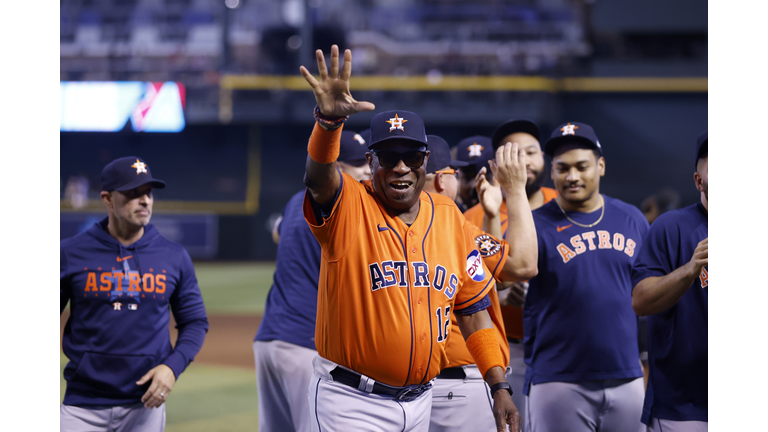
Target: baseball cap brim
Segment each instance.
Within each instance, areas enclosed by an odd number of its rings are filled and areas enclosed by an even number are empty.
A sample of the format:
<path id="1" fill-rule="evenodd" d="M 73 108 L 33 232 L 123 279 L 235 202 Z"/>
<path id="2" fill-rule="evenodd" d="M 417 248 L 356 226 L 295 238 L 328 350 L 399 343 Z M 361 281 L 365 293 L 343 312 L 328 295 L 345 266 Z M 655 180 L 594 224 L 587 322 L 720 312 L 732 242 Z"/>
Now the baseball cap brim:
<path id="1" fill-rule="evenodd" d="M 567 135 L 549 139 L 545 144 L 543 149 L 544 153 L 552 157 L 553 157 L 557 149 L 561 146 L 566 144 L 575 143 L 583 144 L 598 150 L 602 155 L 602 150 L 593 142 L 589 138 L 573 135 Z"/>
<path id="2" fill-rule="evenodd" d="M 509 121 L 499 126 L 494 132 L 491 139 L 492 148 L 495 150 L 502 145 L 501 140 L 505 137 L 511 134 L 521 132 L 530 134 L 538 141 L 540 138 L 540 132 L 538 126 L 530 120 L 514 120 L 513 121 Z"/>
<path id="3" fill-rule="evenodd" d="M 455 167 L 464 167 L 470 165 L 470 163 L 462 161 L 451 159 L 450 161 L 450 165 L 448 166 Z"/>
<path id="4" fill-rule="evenodd" d="M 402 135 L 392 135 L 394 136 L 384 138 L 377 141 L 368 145 L 368 149 L 372 149 L 379 148 L 384 144 L 388 144 L 395 140 L 406 141 L 408 144 L 420 147 L 421 146 L 428 147 L 427 142 L 410 137 Z"/>
<path id="5" fill-rule="evenodd" d="M 155 179 L 137 178 L 137 179 L 127 184 L 113 190 L 122 192 L 131 190 L 142 186 L 146 184 L 151 183 L 154 188 L 158 189 L 162 189 L 166 187 L 166 183 L 161 180 Z"/>

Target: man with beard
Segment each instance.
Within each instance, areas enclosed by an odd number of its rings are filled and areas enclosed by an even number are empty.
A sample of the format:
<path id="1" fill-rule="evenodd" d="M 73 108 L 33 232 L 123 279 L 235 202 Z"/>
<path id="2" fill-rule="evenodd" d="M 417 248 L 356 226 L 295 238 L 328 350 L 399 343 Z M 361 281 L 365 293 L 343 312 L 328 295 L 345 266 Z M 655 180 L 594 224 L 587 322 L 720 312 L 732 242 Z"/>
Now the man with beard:
<path id="1" fill-rule="evenodd" d="M 414 113 L 402 110 L 381 112 L 371 119 L 371 136 L 367 156 L 373 179 L 359 183 L 339 172 L 334 163 L 338 157 L 341 128 L 350 114 L 374 109 L 373 103 L 356 101 L 349 92 L 352 52 L 346 49 L 342 68 L 337 45 L 332 46 L 329 74 L 322 51 L 316 51 L 320 82 L 304 67 L 299 68 L 316 98 L 315 126 L 309 141 L 306 161 L 304 215 L 321 248 L 321 257 L 315 342 L 319 355 L 313 360 L 314 371 L 308 394 L 313 430 L 428 431 L 432 398 L 431 381 L 447 363 L 445 352 L 451 315 L 455 315 L 469 349 L 491 391 L 497 431 L 505 431 L 507 423 L 519 432 L 519 415 L 505 380 L 503 354 L 487 310 L 493 279 L 484 265 L 465 221 L 452 200 L 442 196 L 423 193 L 429 152 L 423 121 Z M 521 170 L 525 155 L 514 146 L 515 165 Z"/>
<path id="2" fill-rule="evenodd" d="M 497 127 L 492 136 L 491 143 L 494 152 L 507 143 L 516 143 L 526 152 L 526 164 L 527 178 L 525 190 L 531 210 L 537 209 L 557 196 L 556 190 L 542 186 L 545 179 L 545 163 L 539 141 L 540 133 L 538 127 L 533 121 L 519 119 L 508 121 Z M 525 290 L 529 286 L 527 282 L 504 283 L 504 288 L 498 286 L 502 315 L 509 346 L 511 374 L 507 375 L 507 381 L 512 386 L 514 403 L 521 409 L 521 417 L 525 417 L 525 398 L 522 391 L 526 367 L 524 361 L 523 344 L 523 324 L 522 309 Z M 491 234 L 499 238 L 505 238 L 508 229 L 507 204 L 505 199 L 499 207 L 485 209 L 479 204 L 465 212 L 465 217 L 476 226 L 483 228 Z M 482 170 L 480 177 L 483 177 L 486 171 Z M 485 187 L 494 187 L 486 183 Z M 487 179 L 479 181 L 488 183 Z M 486 221 L 484 226 L 484 216 Z"/>
<path id="3" fill-rule="evenodd" d="M 641 422 L 643 385 L 637 340 L 637 317 L 631 307 L 632 266 L 641 248 L 649 224 L 639 209 L 614 198 L 600 194 L 600 179 L 605 173 L 606 162 L 602 155 L 603 148 L 591 127 L 582 123 L 570 122 L 556 128 L 544 146 L 544 152 L 552 157 L 552 177 L 559 196 L 533 212 L 538 239 L 538 275 L 531 279 L 524 303 L 524 342 L 526 369 L 524 393 L 528 395 L 526 423 L 530 432 L 555 431 L 595 432 L 638 432 L 646 430 Z"/>
<path id="4" fill-rule="evenodd" d="M 643 410 L 642 421 L 654 432 L 668 431 L 677 432 L 706 432 L 708 428 L 708 156 L 707 130 L 697 138 L 694 180 L 700 195 L 700 202 L 682 209 L 670 211 L 662 215 L 652 224 L 633 269 L 632 306 L 639 316 L 648 316 L 648 353 L 650 373 Z"/>
<path id="5" fill-rule="evenodd" d="M 525 248 L 525 235 L 534 230 L 525 193 L 526 175 L 525 166 L 515 166 L 510 156 L 513 144 L 509 143 L 497 149 L 498 166 L 494 166 L 494 178 L 498 180 L 501 188 L 491 188 L 487 181 L 478 183 L 478 196 L 483 207 L 490 207 L 497 211 L 502 201 L 502 188 L 507 192 L 513 223 L 505 240 L 492 236 L 472 224 L 468 224 L 484 263 L 496 280 L 521 281 L 527 277 L 508 271 L 527 268 L 527 260 L 535 259 L 535 252 Z M 447 344 L 448 367 L 444 368 L 434 381 L 432 409 L 429 432 L 489 431 L 494 429 L 494 419 L 489 406 L 489 390 L 462 338 L 451 337 Z M 424 192 L 441 194 L 453 200 L 457 194 L 456 168 L 464 166 L 466 162 L 453 160 L 446 142 L 438 136 L 427 135 L 431 155 L 427 165 L 427 181 L 424 187 Z M 493 289 L 489 294 L 491 306 L 487 309 L 498 333 L 499 341 L 507 361 L 509 357 L 508 346 L 497 292 Z M 450 332 L 456 336 L 461 332 L 456 320 L 452 319 Z"/>

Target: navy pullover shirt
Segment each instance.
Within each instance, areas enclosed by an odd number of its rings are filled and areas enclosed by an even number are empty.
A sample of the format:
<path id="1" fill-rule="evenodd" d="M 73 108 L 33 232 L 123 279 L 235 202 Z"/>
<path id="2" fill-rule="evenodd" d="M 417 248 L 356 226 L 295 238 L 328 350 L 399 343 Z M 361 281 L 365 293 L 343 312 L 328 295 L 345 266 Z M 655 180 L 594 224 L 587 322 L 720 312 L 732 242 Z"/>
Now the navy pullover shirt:
<path id="1" fill-rule="evenodd" d="M 637 208 L 619 200 L 603 195 L 605 208 L 603 217 L 597 225 L 586 229 L 567 220 L 554 199 L 533 212 L 538 240 L 538 275 L 531 280 L 524 305 L 523 315 L 525 361 L 527 366 L 523 393 L 528 394 L 531 385 L 549 382 L 573 382 L 593 380 L 624 379 L 643 377 L 639 361 L 637 317 L 632 308 L 631 301 L 632 282 L 631 278 L 632 266 L 642 248 L 642 242 L 648 228 L 647 220 Z M 591 213 L 568 212 L 569 218 L 583 225 L 595 223 L 600 217 L 602 209 Z"/>
<path id="2" fill-rule="evenodd" d="M 274 281 L 267 298 L 264 315 L 255 338 L 256 342 L 278 340 L 316 350 L 314 338 L 317 308 L 318 284 L 320 270 L 321 248 L 305 220 L 302 208 L 305 191 L 301 191 L 291 198 L 283 211 L 283 218 L 278 228 L 280 236 L 277 253 Z"/>
<path id="3" fill-rule="evenodd" d="M 681 421 L 708 421 L 708 272 L 706 266 L 678 302 L 666 311 L 648 316 L 648 355 L 650 371 L 643 411 L 642 421 L 646 424 L 653 418 Z M 667 275 L 690 261 L 699 242 L 708 237 L 708 215 L 702 204 L 697 204 L 665 213 L 655 220 L 649 231 L 643 248 L 633 268 L 633 286 L 649 277 L 659 277 Z"/>
<path id="4" fill-rule="evenodd" d="M 177 379 L 201 348 L 208 328 L 207 317 L 191 259 L 183 247 L 162 237 L 152 224 L 145 226 L 143 236 L 130 246 L 124 246 L 106 232 L 108 219 L 106 218 L 84 232 L 60 242 L 60 311 L 70 302 L 70 315 L 64 330 L 63 351 L 70 360 L 62 374 L 68 383 L 63 404 L 86 407 L 104 407 L 137 404 L 152 382 L 141 386 L 135 383 L 153 367 L 163 363 L 172 369 Z M 175 348 L 171 345 L 169 327 L 169 305 L 174 316 L 179 333 Z"/>

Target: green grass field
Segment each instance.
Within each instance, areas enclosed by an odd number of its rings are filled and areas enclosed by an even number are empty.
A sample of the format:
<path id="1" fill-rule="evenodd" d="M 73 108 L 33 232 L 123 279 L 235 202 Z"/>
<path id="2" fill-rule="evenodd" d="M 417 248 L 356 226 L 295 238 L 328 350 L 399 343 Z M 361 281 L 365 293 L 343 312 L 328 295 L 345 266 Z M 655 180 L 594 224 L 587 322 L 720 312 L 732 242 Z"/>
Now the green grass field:
<path id="1" fill-rule="evenodd" d="M 166 432 L 241 431 L 254 431 L 258 429 L 258 401 L 254 370 L 206 365 L 192 362 L 175 386 L 166 406 L 167 413 Z M 197 263 L 195 267 L 208 314 L 263 314 L 265 300 L 272 282 L 274 263 Z M 60 373 L 60 401 L 63 399 L 66 384 Z M 62 353 L 60 357 L 60 369 L 63 370 L 68 360 Z"/>
<path id="2" fill-rule="evenodd" d="M 263 313 L 267 295 L 271 286 L 275 267 L 274 262 L 238 263 L 195 263 L 196 273 L 208 314 L 259 314 Z"/>

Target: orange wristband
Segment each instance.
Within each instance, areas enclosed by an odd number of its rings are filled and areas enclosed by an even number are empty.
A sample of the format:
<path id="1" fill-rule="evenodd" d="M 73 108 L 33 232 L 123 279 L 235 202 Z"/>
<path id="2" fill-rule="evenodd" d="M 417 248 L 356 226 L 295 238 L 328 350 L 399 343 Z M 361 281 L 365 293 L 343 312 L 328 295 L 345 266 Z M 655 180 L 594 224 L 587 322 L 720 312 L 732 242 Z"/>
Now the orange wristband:
<path id="1" fill-rule="evenodd" d="M 467 348 L 473 357 L 483 378 L 492 367 L 498 366 L 505 369 L 502 353 L 500 348 L 496 330 L 492 328 L 486 328 L 477 331 L 471 335 L 466 341 Z"/>
<path id="2" fill-rule="evenodd" d="M 340 139 L 343 126 L 331 131 L 325 129 L 316 122 L 312 133 L 310 137 L 307 150 L 310 157 L 315 161 L 322 164 L 329 164 L 336 161 L 340 152 Z"/>

